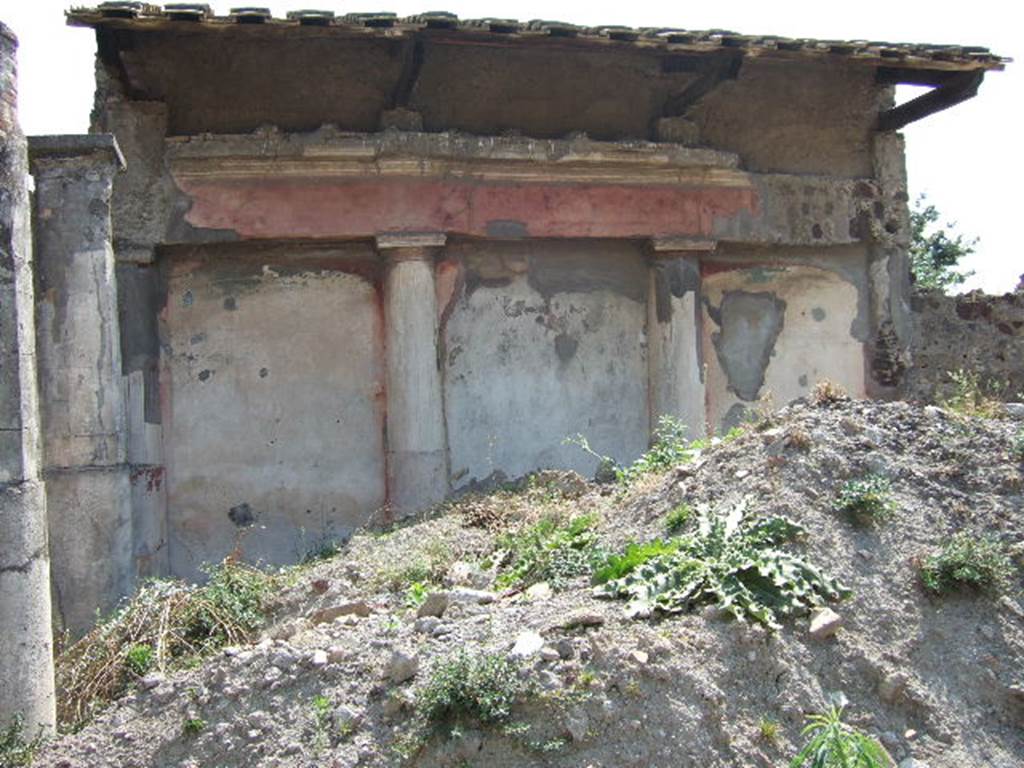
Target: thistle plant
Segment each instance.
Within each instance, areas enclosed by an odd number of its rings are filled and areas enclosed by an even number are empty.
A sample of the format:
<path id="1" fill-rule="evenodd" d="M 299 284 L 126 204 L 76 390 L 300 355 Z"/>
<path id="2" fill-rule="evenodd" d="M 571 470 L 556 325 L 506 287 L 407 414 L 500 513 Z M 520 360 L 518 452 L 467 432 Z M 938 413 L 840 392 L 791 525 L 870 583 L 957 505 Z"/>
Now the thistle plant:
<path id="1" fill-rule="evenodd" d="M 740 620 L 750 619 L 773 629 L 779 628 L 779 619 L 809 612 L 813 607 L 849 596 L 849 590 L 804 558 L 780 548 L 805 532 L 798 524 L 779 516 L 756 517 L 746 513 L 746 503 L 740 503 L 720 514 L 707 507 L 700 508 L 697 532 L 675 539 L 676 550 L 648 559 L 625 575 L 594 588 L 597 597 L 629 599 L 628 612 L 633 615 L 646 615 L 653 611 L 677 613 L 711 603 Z"/>

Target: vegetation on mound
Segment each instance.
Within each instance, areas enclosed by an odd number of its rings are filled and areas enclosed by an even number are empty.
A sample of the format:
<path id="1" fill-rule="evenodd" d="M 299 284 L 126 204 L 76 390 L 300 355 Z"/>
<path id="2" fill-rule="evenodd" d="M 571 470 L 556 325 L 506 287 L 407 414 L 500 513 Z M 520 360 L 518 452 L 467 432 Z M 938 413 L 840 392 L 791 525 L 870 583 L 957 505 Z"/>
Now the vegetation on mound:
<path id="1" fill-rule="evenodd" d="M 42 744 L 42 735 L 38 734 L 33 738 L 26 740 L 24 721 L 22 715 L 15 715 L 6 729 L 0 730 L 0 768 L 22 768 L 30 765 L 37 750 Z"/>
<path id="2" fill-rule="evenodd" d="M 1014 570 L 1011 560 L 998 540 L 991 536 L 978 536 L 968 532 L 959 532 L 951 537 L 938 553 L 929 556 L 921 563 L 921 578 L 926 589 L 937 594 L 952 592 L 965 587 L 978 590 L 999 591 L 1006 587 Z"/>
<path id="3" fill-rule="evenodd" d="M 895 510 L 895 504 L 891 497 L 891 483 L 886 477 L 873 474 L 863 478 L 847 480 L 841 487 L 834 505 L 836 510 L 847 515 L 855 522 L 862 525 L 872 525 L 882 522 L 890 517 Z"/>
<path id="4" fill-rule="evenodd" d="M 73 730 L 85 724 L 97 710 L 123 693 L 134 680 L 152 671 L 165 672 L 192 664 L 213 651 L 229 644 L 251 642 L 264 622 L 267 602 L 278 578 L 251 567 L 225 560 L 221 565 L 208 568 L 209 581 L 200 587 L 166 579 L 149 582 L 114 614 L 58 656 L 56 663 L 58 698 L 58 720 L 63 728 Z"/>
<path id="5" fill-rule="evenodd" d="M 710 603 L 741 620 L 748 618 L 775 629 L 780 618 L 809 612 L 813 607 L 848 596 L 849 590 L 803 558 L 778 548 L 804 533 L 802 526 L 779 516 L 762 517 L 748 516 L 742 502 L 721 514 L 701 508 L 697 532 L 676 539 L 678 546 L 674 552 L 652 557 L 621 577 L 595 588 L 597 597 L 625 598 L 630 601 L 628 611 L 633 615 L 646 615 L 655 610 L 667 613 L 677 613 Z"/>
<path id="6" fill-rule="evenodd" d="M 502 654 L 484 652 L 472 654 L 463 649 L 435 663 L 425 685 L 418 691 L 416 699 L 416 712 L 425 722 L 437 726 L 449 724 L 465 719 L 487 724 L 502 722 L 510 718 L 512 705 L 527 692 L 528 687 L 520 675 L 520 667 L 516 661 Z"/>
<path id="7" fill-rule="evenodd" d="M 527 587 L 538 582 L 547 582 L 554 589 L 563 589 L 570 579 L 591 573 L 596 555 L 596 517 L 589 515 L 579 515 L 562 524 L 555 517 L 547 517 L 519 532 L 504 534 L 497 539 L 497 551 L 493 559 L 505 565 L 495 585 L 501 587 Z"/>
<path id="8" fill-rule="evenodd" d="M 995 418 L 1003 415 L 1003 397 L 1006 393 L 1008 384 L 994 379 L 983 381 L 979 373 L 964 369 L 947 372 L 952 384 L 952 392 L 939 402 L 943 407 L 961 416 L 968 417 Z"/>
<path id="9" fill-rule="evenodd" d="M 810 716 L 802 735 L 811 737 L 790 764 L 790 768 L 888 768 L 893 765 L 892 759 L 879 742 L 842 721 L 843 707 L 832 706 L 826 712 Z"/>

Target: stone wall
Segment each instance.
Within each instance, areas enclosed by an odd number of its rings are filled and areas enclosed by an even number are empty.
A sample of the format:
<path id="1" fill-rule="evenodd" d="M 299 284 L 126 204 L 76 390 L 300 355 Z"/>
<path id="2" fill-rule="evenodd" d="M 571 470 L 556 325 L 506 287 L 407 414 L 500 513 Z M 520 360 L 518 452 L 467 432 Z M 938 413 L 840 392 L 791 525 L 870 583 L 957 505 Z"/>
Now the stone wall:
<path id="1" fill-rule="evenodd" d="M 947 296 L 935 293 L 917 293 L 912 300 L 913 343 L 912 347 L 913 365 L 906 378 L 906 398 L 931 402 L 950 394 L 953 385 L 948 372 L 964 369 L 977 372 L 984 383 L 1002 386 L 1002 399 L 1018 401 L 1024 400 L 1024 289 L 1019 288 L 1016 292 L 998 296 L 976 292 L 955 296 Z"/>

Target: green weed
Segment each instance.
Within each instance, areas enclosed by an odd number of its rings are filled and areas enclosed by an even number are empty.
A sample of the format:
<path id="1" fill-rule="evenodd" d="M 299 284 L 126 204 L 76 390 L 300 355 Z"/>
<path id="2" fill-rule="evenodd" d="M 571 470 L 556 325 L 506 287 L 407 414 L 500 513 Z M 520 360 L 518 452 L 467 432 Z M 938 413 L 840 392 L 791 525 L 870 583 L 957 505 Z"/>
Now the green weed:
<path id="1" fill-rule="evenodd" d="M 24 720 L 21 715 L 14 715 L 6 729 L 0 729 L 0 768 L 20 768 L 30 765 L 36 752 L 42 744 L 43 740 L 41 732 L 30 740 L 26 740 Z"/>
<path id="2" fill-rule="evenodd" d="M 429 586 L 423 582 L 416 581 L 410 584 L 406 590 L 405 599 L 405 603 L 406 607 L 415 609 L 424 603 L 431 590 Z"/>
<path id="3" fill-rule="evenodd" d="M 1005 588 L 1013 572 L 1013 565 L 1008 555 L 998 540 L 992 536 L 978 535 L 966 532 L 960 532 L 952 536 L 943 546 L 940 552 L 924 558 L 921 567 L 921 578 L 926 589 L 937 594 L 947 593 L 965 587 L 981 590 L 998 591 Z"/>
<path id="4" fill-rule="evenodd" d="M 423 720 L 434 725 L 449 725 L 462 719 L 474 720 L 485 724 L 502 722 L 509 718 L 513 704 L 528 691 L 528 686 L 521 678 L 519 664 L 500 653 L 470 653 L 463 649 L 435 663 L 423 688 L 419 690 L 416 700 L 416 711 Z"/>
<path id="5" fill-rule="evenodd" d="M 987 418 L 994 418 L 1001 415 L 1003 407 L 1002 398 L 1008 384 L 992 379 L 984 383 L 979 373 L 963 369 L 947 372 L 952 384 L 952 391 L 948 396 L 940 400 L 940 405 L 949 410 L 960 415 Z"/>
<path id="6" fill-rule="evenodd" d="M 590 573 L 599 556 L 596 546 L 596 536 L 592 530 L 596 524 L 596 516 L 582 515 L 571 519 L 563 525 L 554 517 L 546 517 L 522 531 L 501 535 L 496 543 L 500 552 L 491 558 L 498 562 L 507 561 L 507 565 L 496 581 L 497 587 L 506 588 L 515 586 L 526 587 L 545 580 L 555 590 L 564 588 L 572 578 Z"/>
<path id="7" fill-rule="evenodd" d="M 193 717 L 185 720 L 183 726 L 183 734 L 186 736 L 194 736 L 199 734 L 206 728 L 207 724 L 204 719 L 197 717 Z"/>
<path id="8" fill-rule="evenodd" d="M 154 652 L 152 646 L 146 643 L 137 643 L 128 650 L 125 657 L 125 662 L 131 673 L 140 677 L 146 674 L 152 666 L 154 659 Z"/>
<path id="9" fill-rule="evenodd" d="M 891 482 L 881 475 L 869 475 L 860 479 L 851 479 L 844 483 L 839 492 L 834 504 L 835 509 L 850 516 L 855 522 L 868 525 L 882 522 L 891 516 L 895 510 L 895 504 L 891 497 Z"/>
<path id="10" fill-rule="evenodd" d="M 644 543 L 628 543 L 623 554 L 609 554 L 604 563 L 595 570 L 593 577 L 595 583 L 600 584 L 626 576 L 640 566 L 653 558 L 671 554 L 679 548 L 678 542 L 657 539 Z"/>
<path id="11" fill-rule="evenodd" d="M 664 521 L 666 530 L 669 534 L 675 534 L 681 532 L 686 526 L 693 516 L 693 507 L 687 503 L 683 502 L 670 511 L 666 516 Z"/>
<path id="12" fill-rule="evenodd" d="M 782 517 L 755 517 L 746 515 L 745 504 L 740 503 L 718 515 L 706 507 L 700 510 L 698 531 L 678 539 L 678 548 L 671 553 L 653 557 L 626 575 L 594 588 L 595 597 L 628 598 L 630 614 L 643 616 L 654 610 L 669 613 L 682 612 L 703 604 L 714 604 L 741 621 L 748 618 L 775 629 L 780 618 L 807 612 L 815 606 L 847 596 L 850 591 L 801 557 L 779 548 L 804 532 L 800 526 Z"/>
<path id="13" fill-rule="evenodd" d="M 809 724 L 803 729 L 803 735 L 810 738 L 790 763 L 790 768 L 878 768 L 887 768 L 893 765 L 893 761 L 879 742 L 842 721 L 843 708 L 832 706 L 826 712 L 809 716 Z"/>
<path id="14" fill-rule="evenodd" d="M 761 739 L 767 742 L 775 743 L 778 737 L 780 728 L 779 723 L 768 718 L 761 718 L 758 725 L 758 729 Z"/>

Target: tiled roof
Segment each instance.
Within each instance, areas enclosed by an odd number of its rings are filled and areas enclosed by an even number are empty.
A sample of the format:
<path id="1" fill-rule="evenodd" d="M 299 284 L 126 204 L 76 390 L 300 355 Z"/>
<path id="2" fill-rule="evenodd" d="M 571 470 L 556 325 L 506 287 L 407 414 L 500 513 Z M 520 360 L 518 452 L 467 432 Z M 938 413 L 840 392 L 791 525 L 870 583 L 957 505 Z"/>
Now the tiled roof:
<path id="1" fill-rule="evenodd" d="M 69 24 L 83 26 L 111 25 L 142 29 L 161 27 L 172 23 L 214 25 L 260 25 L 283 29 L 316 26 L 367 34 L 395 35 L 423 30 L 446 30 L 472 36 L 502 36 L 526 39 L 567 38 L 598 44 L 627 45 L 670 50 L 710 51 L 720 49 L 739 49 L 755 55 L 798 56 L 811 59 L 839 57 L 877 62 L 884 65 L 942 69 L 1001 69 L 1009 60 L 978 46 L 899 43 L 858 40 L 825 40 L 771 36 L 746 35 L 724 30 L 690 30 L 667 28 L 632 28 L 614 25 L 587 27 L 556 21 L 535 20 L 526 22 L 509 19 L 461 19 L 448 12 L 429 12 L 402 18 L 390 12 L 339 14 L 325 10 L 304 10 L 288 12 L 286 18 L 274 18 L 267 7 L 234 7 L 227 16 L 214 16 L 209 5 L 192 3 L 169 3 L 163 6 L 140 2 L 105 2 L 95 7 L 73 9 L 67 13 Z"/>

